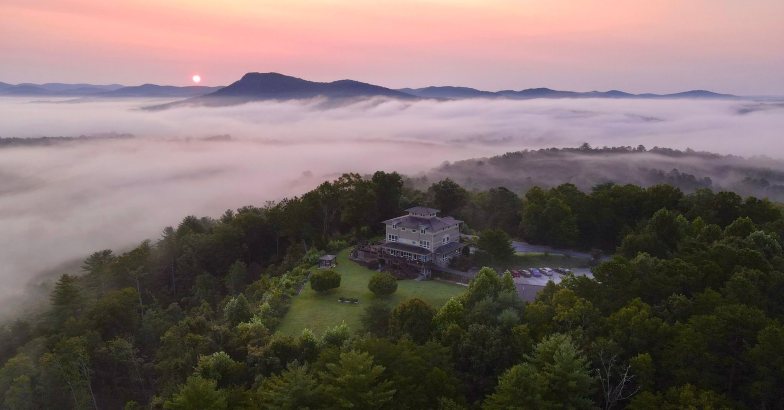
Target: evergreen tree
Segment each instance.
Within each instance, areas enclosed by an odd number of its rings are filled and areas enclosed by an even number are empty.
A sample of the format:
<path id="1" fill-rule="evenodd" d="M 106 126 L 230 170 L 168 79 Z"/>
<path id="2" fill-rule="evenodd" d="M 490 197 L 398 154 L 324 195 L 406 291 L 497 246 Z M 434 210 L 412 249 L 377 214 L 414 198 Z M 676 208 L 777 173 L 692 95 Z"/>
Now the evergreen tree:
<path id="1" fill-rule="evenodd" d="M 258 391 L 258 404 L 260 408 L 274 410 L 304 410 L 320 408 L 322 404 L 319 382 L 306 366 L 293 364 L 279 375 L 275 375 L 264 379 Z"/>
<path id="2" fill-rule="evenodd" d="M 384 408 L 390 405 L 395 393 L 392 382 L 382 379 L 385 367 L 373 364 L 373 359 L 368 353 L 349 351 L 340 354 L 340 360 L 336 363 L 328 363 L 325 371 L 320 372 L 321 389 L 330 407 L 341 408 L 376 409 Z"/>
<path id="3" fill-rule="evenodd" d="M 168 410 L 190 410 L 194 409 L 207 410 L 224 410 L 228 408 L 227 399 L 225 393 L 217 388 L 217 383 L 215 380 L 205 379 L 200 376 L 195 375 L 188 378 L 187 382 L 183 385 L 178 393 L 164 403 L 164 408 Z"/>

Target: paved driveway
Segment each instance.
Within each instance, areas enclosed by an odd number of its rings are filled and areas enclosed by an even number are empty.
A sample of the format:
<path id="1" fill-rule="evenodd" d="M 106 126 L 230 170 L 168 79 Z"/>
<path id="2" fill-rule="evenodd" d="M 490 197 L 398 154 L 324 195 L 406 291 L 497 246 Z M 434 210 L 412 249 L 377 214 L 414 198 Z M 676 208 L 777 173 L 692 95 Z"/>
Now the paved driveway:
<path id="1" fill-rule="evenodd" d="M 559 254 L 576 258 L 592 259 L 592 257 L 589 253 L 564 249 L 557 249 L 549 246 L 528 244 L 528 243 L 520 241 L 512 241 L 512 245 L 517 252 L 528 253 L 544 253 Z"/>

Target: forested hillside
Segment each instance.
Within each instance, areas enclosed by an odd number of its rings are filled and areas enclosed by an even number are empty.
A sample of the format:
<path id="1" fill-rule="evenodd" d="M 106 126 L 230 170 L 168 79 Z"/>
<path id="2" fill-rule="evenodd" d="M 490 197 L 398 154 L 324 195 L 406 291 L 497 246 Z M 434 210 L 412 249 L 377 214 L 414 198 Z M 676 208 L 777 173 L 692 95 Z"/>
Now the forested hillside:
<path id="1" fill-rule="evenodd" d="M 425 174 L 422 180 L 415 180 L 417 186 L 424 187 L 433 181 L 450 178 L 470 189 L 484 190 L 497 186 L 503 186 L 516 191 L 526 191 L 535 186 L 549 188 L 565 182 L 571 183 L 583 190 L 590 190 L 593 186 L 605 183 L 632 184 L 647 187 L 659 184 L 669 184 L 689 193 L 702 188 L 707 188 L 718 191 L 727 190 L 741 194 L 769 198 L 779 201 L 784 200 L 784 162 L 766 157 L 748 158 L 687 150 L 683 151 L 667 148 L 654 147 L 649 149 L 643 146 L 633 147 L 626 146 L 594 148 L 587 144 L 574 148 L 552 148 L 512 152 L 488 158 L 472 159 L 445 164 Z"/>
<path id="2" fill-rule="evenodd" d="M 687 194 L 672 186 L 599 185 L 585 192 L 572 185 L 531 189 L 524 193 L 501 187 L 473 192 L 444 179 L 420 191 L 406 186 L 399 174 L 378 172 L 368 178 L 349 173 L 297 198 L 227 212 L 217 219 L 188 216 L 175 227 L 164 228 L 160 238 L 144 242 L 124 253 L 101 249 L 85 258 L 80 274 L 63 274 L 52 287 L 50 304 L 43 314 L 20 318 L 4 326 L 0 335 L 0 407 L 12 409 L 86 408 L 248 409 L 353 408 L 438 409 L 587 408 L 679 409 L 684 408 L 782 408 L 784 404 L 784 250 L 784 217 L 778 204 L 705 189 Z M 616 256 L 594 268 L 595 279 L 568 276 L 560 285 L 549 284 L 533 304 L 520 301 L 510 275 L 483 268 L 465 291 L 437 309 L 418 299 L 407 300 L 390 310 L 366 302 L 362 329 L 339 326 L 317 335 L 305 328 L 296 338 L 276 333 L 276 328 L 311 273 L 319 255 L 380 234 L 381 222 L 413 204 L 433 206 L 464 220 L 468 231 L 500 230 L 535 243 L 603 250 Z"/>

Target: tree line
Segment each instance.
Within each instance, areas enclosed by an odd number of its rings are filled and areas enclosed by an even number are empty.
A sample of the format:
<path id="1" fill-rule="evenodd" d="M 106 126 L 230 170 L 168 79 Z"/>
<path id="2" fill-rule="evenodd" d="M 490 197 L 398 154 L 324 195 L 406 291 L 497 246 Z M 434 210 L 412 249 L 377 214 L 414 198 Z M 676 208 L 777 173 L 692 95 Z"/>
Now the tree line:
<path id="1" fill-rule="evenodd" d="M 157 241 L 145 241 L 127 252 L 97 251 L 85 259 L 80 275 L 62 275 L 53 287 L 46 312 L 7 324 L 0 334 L 0 408 L 168 408 L 172 409 L 285 408 L 631 408 L 781 408 L 784 388 L 784 302 L 779 298 L 784 288 L 784 217 L 778 204 L 725 192 L 698 191 L 688 195 L 670 186 L 600 185 L 585 193 L 568 184 L 549 189 L 533 188 L 522 196 L 503 187 L 480 192 L 468 191 L 448 179 L 423 190 L 415 190 L 397 173 L 378 172 L 369 177 L 347 174 L 296 198 L 227 212 L 218 219 L 186 217 L 175 227 L 165 228 Z M 465 221 L 467 231 L 500 230 L 536 243 L 602 249 L 616 256 L 594 268 L 595 278 L 568 277 L 559 285 L 549 284 L 532 304 L 520 301 L 511 275 L 482 268 L 464 294 L 433 307 L 418 299 L 406 300 L 393 309 L 372 302 L 365 307 L 361 330 L 338 326 L 318 336 L 306 329 L 296 338 L 274 332 L 294 296 L 303 288 L 322 250 L 334 251 L 382 232 L 381 220 L 396 216 L 413 204 L 434 206 Z M 394 287 L 377 279 L 374 288 Z"/>

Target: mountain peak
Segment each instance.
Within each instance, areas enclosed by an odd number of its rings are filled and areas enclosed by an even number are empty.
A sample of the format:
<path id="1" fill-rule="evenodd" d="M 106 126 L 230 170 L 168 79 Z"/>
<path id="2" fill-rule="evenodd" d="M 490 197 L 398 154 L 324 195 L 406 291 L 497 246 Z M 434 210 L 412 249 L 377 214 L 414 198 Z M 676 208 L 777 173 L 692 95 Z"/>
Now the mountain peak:
<path id="1" fill-rule="evenodd" d="M 216 104 L 234 104 L 258 100 L 278 100 L 307 99 L 319 97 L 334 99 L 381 97 L 407 99 L 416 98 L 408 94 L 379 86 L 348 79 L 331 82 L 315 82 L 274 72 L 263 73 L 257 72 L 248 72 L 237 81 L 224 88 L 191 101 L 199 103 Z"/>

